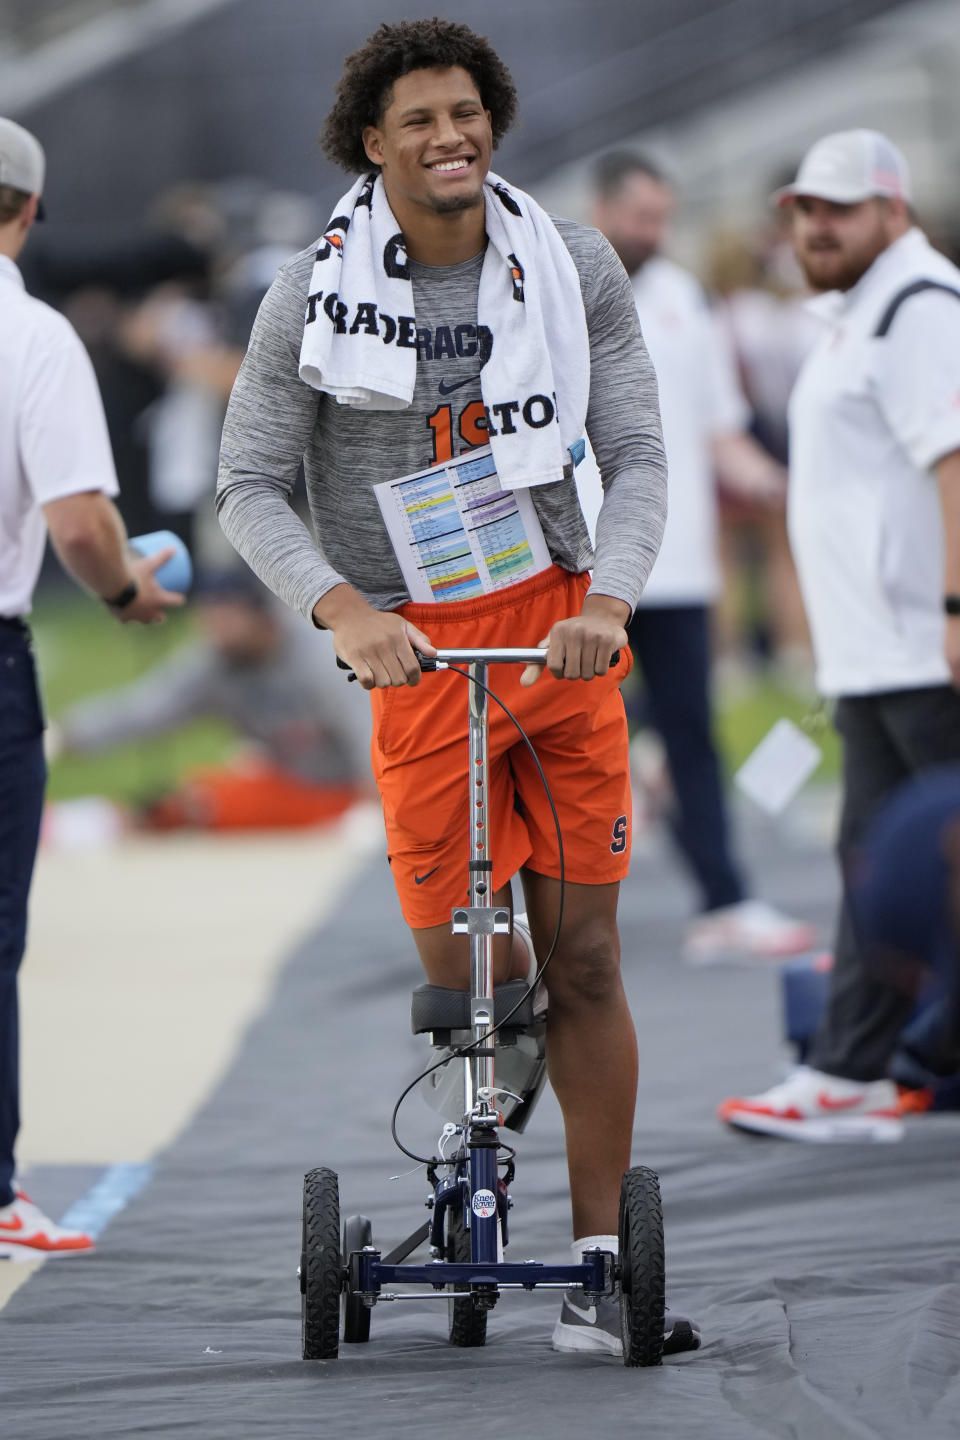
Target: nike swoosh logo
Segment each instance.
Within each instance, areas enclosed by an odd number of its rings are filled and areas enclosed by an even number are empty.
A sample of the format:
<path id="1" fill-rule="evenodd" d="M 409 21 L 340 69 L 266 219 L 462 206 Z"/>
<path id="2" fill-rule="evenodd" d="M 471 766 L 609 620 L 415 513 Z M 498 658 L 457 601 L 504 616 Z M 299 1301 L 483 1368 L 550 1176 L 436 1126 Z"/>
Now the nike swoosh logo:
<path id="1" fill-rule="evenodd" d="M 415 884 L 420 885 L 432 876 L 439 868 L 439 864 L 423 875 L 414 875 Z"/>
<path id="2" fill-rule="evenodd" d="M 597 1319 L 596 1308 L 594 1305 L 590 1305 L 588 1309 L 583 1309 L 567 1298 L 565 1303 L 568 1309 L 583 1320 L 586 1323 L 591 1325 L 595 1324 Z"/>
<path id="3" fill-rule="evenodd" d="M 444 380 L 440 380 L 438 386 L 439 393 L 444 396 L 448 395 L 479 378 L 479 374 L 477 375 L 468 377 L 465 379 L 448 385 Z"/>
<path id="4" fill-rule="evenodd" d="M 12 1222 L 0 1222 L 0 1231 L 15 1233 L 23 1229 L 24 1225 L 22 1220 L 19 1216 L 15 1216 Z"/>
<path id="5" fill-rule="evenodd" d="M 864 1098 L 863 1093 L 847 1098 L 833 1098 L 822 1090 L 817 1097 L 817 1104 L 821 1109 L 829 1111 L 842 1111 L 851 1109 L 861 1104 Z"/>

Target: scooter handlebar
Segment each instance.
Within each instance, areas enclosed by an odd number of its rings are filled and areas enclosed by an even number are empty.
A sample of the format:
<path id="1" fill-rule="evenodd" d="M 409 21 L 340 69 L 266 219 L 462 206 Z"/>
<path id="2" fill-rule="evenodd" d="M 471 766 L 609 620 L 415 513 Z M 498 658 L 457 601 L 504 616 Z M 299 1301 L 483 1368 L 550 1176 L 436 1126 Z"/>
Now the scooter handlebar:
<path id="1" fill-rule="evenodd" d="M 414 649 L 421 670 L 425 673 L 435 672 L 439 668 L 446 668 L 451 665 L 468 665 L 474 663 L 503 663 L 544 664 L 547 652 L 545 647 L 515 648 L 503 648 L 438 650 L 436 656 L 429 657 Z M 348 672 L 348 680 L 356 680 L 356 674 L 347 663 L 337 656 L 336 661 L 338 667 Z M 611 654 L 610 665 L 615 667 L 619 662 L 621 653 L 619 649 Z"/>

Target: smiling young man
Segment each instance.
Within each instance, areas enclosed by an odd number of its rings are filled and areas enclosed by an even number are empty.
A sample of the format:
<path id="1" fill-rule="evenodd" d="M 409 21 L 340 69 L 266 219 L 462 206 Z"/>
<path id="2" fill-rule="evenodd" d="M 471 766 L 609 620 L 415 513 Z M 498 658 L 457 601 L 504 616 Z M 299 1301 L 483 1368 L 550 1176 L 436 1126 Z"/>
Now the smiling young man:
<path id="1" fill-rule="evenodd" d="M 911 221 L 907 162 L 884 135 L 860 129 L 824 137 L 805 156 L 795 182 L 778 197 L 791 207 L 795 250 L 812 288 L 825 292 L 810 304 L 824 319 L 824 332 L 801 371 L 790 402 L 789 533 L 816 653 L 818 689 L 835 701 L 835 722 L 843 744 L 843 795 L 838 848 L 845 884 L 828 1005 L 807 1064 L 763 1094 L 729 1099 L 720 1108 L 721 1118 L 738 1127 L 805 1141 L 896 1140 L 903 1134 L 902 1113 L 918 1107 L 888 1077 L 888 1066 L 915 997 L 870 972 L 856 930 L 847 886 L 856 879 L 864 835 L 876 811 L 899 784 L 935 765 L 960 760 L 960 274 Z"/>
<path id="2" fill-rule="evenodd" d="M 547 668 L 498 668 L 494 685 L 533 737 L 553 793 L 565 838 L 566 881 L 562 932 L 549 972 L 548 1066 L 565 1122 L 576 1254 L 594 1236 L 615 1247 L 620 1177 L 629 1164 L 637 1069 L 636 1039 L 620 978 L 616 896 L 628 865 L 630 796 L 625 717 L 618 686 L 629 665 L 625 627 L 653 564 L 665 523 L 666 479 L 654 378 L 623 269 L 599 232 L 548 217 L 530 198 L 488 173 L 493 151 L 513 120 L 516 98 L 510 75 L 486 42 L 464 26 L 435 20 L 384 25 L 348 61 L 323 135 L 327 155 L 359 179 L 340 202 L 321 241 L 283 268 L 262 306 L 226 417 L 218 494 L 220 523 L 253 568 L 291 606 L 332 632 L 336 650 L 370 692 L 374 711 L 374 768 L 383 804 L 392 873 L 427 976 L 436 985 L 466 987 L 467 939 L 450 935 L 450 911 L 466 894 L 466 725 L 463 686 L 442 675 L 422 680 L 414 648 L 547 644 Z M 560 888 L 556 838 L 538 778 L 508 720 L 494 707 L 489 730 L 496 902 L 509 903 L 511 877 L 520 872 L 534 943 L 543 955 L 554 932 Z M 462 542 L 458 566 L 442 575 L 429 544 L 393 547 L 374 488 L 490 446 L 500 488 L 480 498 L 492 510 L 484 535 L 507 534 L 484 584 L 481 529 Z M 617 1306 L 583 1307 L 570 1295 L 554 1334 L 558 1349 L 620 1350 Z M 606 489 L 594 555 L 578 501 L 571 450 L 585 430 L 593 443 Z M 518 934 L 495 951 L 497 980 L 527 973 L 529 954 Z M 302 460 L 315 532 L 312 538 L 288 505 Z M 693 1326 L 672 1316 L 665 1327 L 668 1350 L 699 1343 Z M 452 492 L 444 492 L 448 525 L 464 540 Z M 505 556 L 518 566 L 503 584 L 494 577 Z M 421 512 L 411 505 L 405 521 L 416 536 Z"/>

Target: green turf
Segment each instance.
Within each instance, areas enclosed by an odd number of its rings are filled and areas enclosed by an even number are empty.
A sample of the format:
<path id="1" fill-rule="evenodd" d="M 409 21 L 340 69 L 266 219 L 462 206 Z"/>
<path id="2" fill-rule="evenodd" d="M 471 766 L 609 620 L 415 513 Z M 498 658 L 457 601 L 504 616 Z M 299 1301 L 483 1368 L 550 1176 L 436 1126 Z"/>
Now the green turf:
<path id="1" fill-rule="evenodd" d="M 40 594 L 32 619 L 48 715 L 55 719 L 69 704 L 85 696 L 129 683 L 190 637 L 192 623 L 189 611 L 172 614 L 161 627 L 121 626 L 98 605 L 76 591 L 58 590 Z M 216 721 L 197 721 L 169 736 L 125 746 L 100 756 L 62 758 L 51 767 L 49 794 L 54 800 L 98 793 L 123 803 L 152 796 L 169 787 L 193 767 L 222 761 L 235 741 L 229 726 Z M 767 681 L 760 680 L 718 706 L 717 735 L 727 772 L 733 772 L 781 715 L 802 723 L 811 706 Z M 826 723 L 814 736 L 826 754 L 816 779 L 835 776 L 838 763 L 837 741 L 831 727 Z"/>
<path id="2" fill-rule="evenodd" d="M 190 637 L 192 623 L 188 613 L 173 614 L 160 626 L 119 625 L 102 607 L 78 592 L 57 592 L 39 596 L 31 617 L 47 714 L 54 720 L 69 704 L 85 696 L 127 685 Z M 192 767 L 219 762 L 228 754 L 234 742 L 231 728 L 219 721 L 196 721 L 171 735 L 124 746 L 99 756 L 63 757 L 51 766 L 48 796 L 54 800 L 99 793 L 119 802 L 133 802 L 165 790 Z"/>
<path id="3" fill-rule="evenodd" d="M 721 702 L 717 709 L 716 725 L 717 739 L 729 774 L 739 767 L 777 720 L 785 716 L 802 728 L 823 751 L 823 761 L 812 778 L 818 781 L 835 778 L 839 772 L 839 743 L 825 707 L 803 699 L 767 680 L 759 680 L 742 694 Z"/>

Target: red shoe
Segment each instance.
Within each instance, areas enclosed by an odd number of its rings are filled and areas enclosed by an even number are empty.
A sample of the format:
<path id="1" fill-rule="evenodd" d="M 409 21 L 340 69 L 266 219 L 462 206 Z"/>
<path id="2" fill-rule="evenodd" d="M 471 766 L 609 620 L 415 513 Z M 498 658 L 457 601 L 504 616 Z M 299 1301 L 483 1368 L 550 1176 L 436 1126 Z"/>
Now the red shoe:
<path id="1" fill-rule="evenodd" d="M 72 1253 L 91 1250 L 95 1244 L 90 1236 L 80 1231 L 66 1229 L 58 1225 L 47 1216 L 22 1191 L 17 1190 L 14 1202 L 4 1207 L 0 1207 L 0 1255 L 9 1257 L 29 1254 Z"/>

